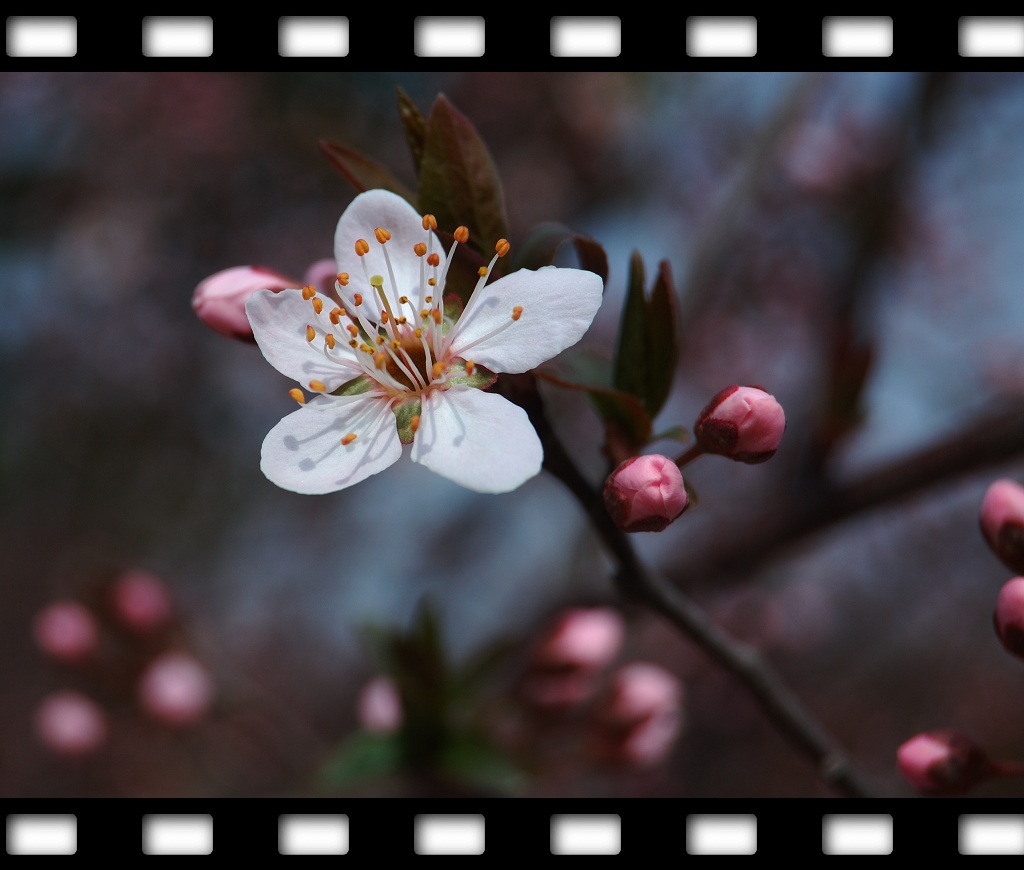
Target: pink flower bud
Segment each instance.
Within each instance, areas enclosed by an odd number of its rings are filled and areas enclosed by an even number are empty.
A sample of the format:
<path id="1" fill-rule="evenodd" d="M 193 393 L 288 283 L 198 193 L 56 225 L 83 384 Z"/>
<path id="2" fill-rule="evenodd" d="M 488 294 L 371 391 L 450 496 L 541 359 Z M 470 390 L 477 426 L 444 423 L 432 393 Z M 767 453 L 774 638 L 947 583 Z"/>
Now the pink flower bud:
<path id="1" fill-rule="evenodd" d="M 170 621 L 172 614 L 172 604 L 168 590 L 161 580 L 148 572 L 137 570 L 122 575 L 115 583 L 111 591 L 112 606 L 118 619 L 128 627 L 143 633 L 148 632 L 160 627 Z"/>
<path id="2" fill-rule="evenodd" d="M 57 601 L 48 606 L 37 615 L 33 625 L 33 634 L 35 642 L 40 649 L 54 658 L 66 662 L 80 661 L 94 652 L 97 645 L 97 627 L 92 614 L 81 604 L 71 601 Z"/>
<path id="3" fill-rule="evenodd" d="M 993 765 L 985 753 L 971 738 L 953 730 L 938 730 L 919 734 L 902 744 L 897 751 L 897 764 L 902 775 L 918 791 L 927 795 L 959 795 L 967 792 L 996 773 Z"/>
<path id="4" fill-rule="evenodd" d="M 196 313 L 205 324 L 223 335 L 253 342 L 252 330 L 245 311 L 245 303 L 254 292 L 260 289 L 269 289 L 275 291 L 303 286 L 298 282 L 262 266 L 244 266 L 226 269 L 207 278 L 196 287 L 192 300 L 192 305 Z"/>
<path id="5" fill-rule="evenodd" d="M 1017 657 L 1024 659 L 1024 577 L 1015 577 L 1003 585 L 998 596 L 994 616 L 995 629 L 1005 649 Z"/>
<path id="6" fill-rule="evenodd" d="M 142 705 L 154 718 L 174 726 L 194 724 L 202 718 L 211 704 L 214 692 L 213 683 L 208 673 L 198 661 L 186 653 L 172 652 L 164 654 L 153 661 L 143 675 L 139 685 L 139 697 Z"/>
<path id="7" fill-rule="evenodd" d="M 784 411 L 775 398 L 758 386 L 731 386 L 719 392 L 700 413 L 694 427 L 694 435 L 703 451 L 723 455 L 735 460 L 750 464 L 764 462 L 771 458 L 777 450 L 786 425 Z"/>
<path id="8" fill-rule="evenodd" d="M 75 756 L 87 755 L 98 749 L 107 738 L 108 728 L 105 714 L 97 704 L 79 692 L 68 690 L 49 695 L 41 704 L 36 713 L 34 722 L 36 734 L 41 742 L 53 751 L 64 755 Z"/>
<path id="9" fill-rule="evenodd" d="M 591 750 L 599 760 L 616 764 L 650 766 L 663 760 L 669 753 L 682 727 L 682 687 L 675 675 L 656 665 L 645 663 L 634 663 L 618 670 L 613 676 L 611 693 L 599 709 Z"/>
<path id="10" fill-rule="evenodd" d="M 680 470 L 672 460 L 660 454 L 634 456 L 619 465 L 606 480 L 603 493 L 605 506 L 616 525 L 628 532 L 661 531 L 685 511 L 688 505 L 688 498 Z"/>
<path id="11" fill-rule="evenodd" d="M 538 666 L 549 669 L 560 668 L 598 670 L 611 663 L 618 655 L 623 642 L 625 627 L 621 615 L 611 608 L 580 608 L 568 610 L 560 616 L 552 631 L 542 641 L 535 654 L 535 661 Z"/>
<path id="12" fill-rule="evenodd" d="M 1024 574 L 1024 487 L 1009 479 L 1002 479 L 990 484 L 982 503 L 979 516 L 981 531 L 995 554 L 1015 573 Z"/>
<path id="13" fill-rule="evenodd" d="M 358 719 L 364 729 L 381 733 L 390 733 L 395 731 L 402 725 L 403 715 L 401 700 L 397 687 L 392 679 L 379 675 L 364 686 L 359 696 L 357 704 Z"/>

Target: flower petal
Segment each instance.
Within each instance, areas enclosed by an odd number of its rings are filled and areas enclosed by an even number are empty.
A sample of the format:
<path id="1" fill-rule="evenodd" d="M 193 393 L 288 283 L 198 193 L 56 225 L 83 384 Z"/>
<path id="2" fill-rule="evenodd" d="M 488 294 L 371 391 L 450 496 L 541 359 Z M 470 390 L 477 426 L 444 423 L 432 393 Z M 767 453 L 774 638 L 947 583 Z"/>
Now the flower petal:
<path id="1" fill-rule="evenodd" d="M 263 443 L 261 468 L 268 479 L 282 488 L 305 494 L 321 494 L 343 489 L 387 468 L 401 456 L 402 450 L 393 413 L 386 400 L 376 396 L 356 396 L 333 399 L 317 396 L 313 402 L 283 418 L 269 433 Z M 341 440 L 350 433 L 356 433 L 355 440 L 346 445 Z"/>
<path id="2" fill-rule="evenodd" d="M 391 239 L 386 244 L 398 287 L 397 296 L 406 295 L 418 301 L 420 293 L 420 260 L 413 251 L 414 245 L 420 242 L 427 243 L 428 235 L 422 225 L 422 216 L 403 198 L 389 191 L 371 190 L 358 195 L 340 217 L 335 236 L 335 254 L 339 272 L 347 272 L 350 276 L 349 292 L 359 292 L 366 296 L 371 290 L 366 285 L 363 262 L 371 275 L 383 275 L 385 289 L 393 291 L 381 245 L 374 239 L 375 228 L 382 227 L 391 233 Z M 370 252 L 362 257 L 355 253 L 354 244 L 359 239 L 367 240 Z M 445 252 L 435 235 L 432 241 L 432 250 L 440 255 L 443 263 Z"/>
<path id="3" fill-rule="evenodd" d="M 540 441 L 524 410 L 501 396 L 476 389 L 454 389 L 436 391 L 423 399 L 420 423 L 412 448 L 411 458 L 435 472 L 467 488 L 480 492 L 499 493 L 513 490 L 537 474 L 541 467 L 543 451 Z"/>
<path id="4" fill-rule="evenodd" d="M 523 269 L 501 278 L 475 292 L 457 324 L 451 346 L 451 354 L 472 360 L 497 372 L 518 373 L 528 371 L 579 341 L 589 327 L 600 306 L 602 298 L 602 281 L 595 273 L 578 269 L 546 267 L 536 271 Z M 513 308 L 522 306 L 519 320 L 511 322 Z M 488 338 L 488 333 L 508 325 Z"/>
<path id="5" fill-rule="evenodd" d="M 339 343 L 333 353 L 337 360 L 328 360 L 317 348 L 323 348 L 322 329 L 318 331 L 315 348 L 306 339 L 307 325 L 316 325 L 327 320 L 328 308 L 319 317 L 313 309 L 310 302 L 302 299 L 301 291 L 288 289 L 275 293 L 265 290 L 256 291 L 246 303 L 246 312 L 256 341 L 267 360 L 281 373 L 305 386 L 312 380 L 320 380 L 331 391 L 362 372 L 345 343 Z"/>

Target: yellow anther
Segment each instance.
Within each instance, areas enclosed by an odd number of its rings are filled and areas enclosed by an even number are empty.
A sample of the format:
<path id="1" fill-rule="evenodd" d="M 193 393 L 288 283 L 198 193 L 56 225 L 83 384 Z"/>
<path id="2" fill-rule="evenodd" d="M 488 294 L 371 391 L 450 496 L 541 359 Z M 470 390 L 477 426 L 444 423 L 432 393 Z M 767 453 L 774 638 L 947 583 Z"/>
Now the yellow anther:
<path id="1" fill-rule="evenodd" d="M 472 376 L 475 371 L 475 364 L 472 360 L 468 360 L 465 364 L 465 371 L 467 376 Z"/>
<path id="2" fill-rule="evenodd" d="M 342 445 L 347 446 L 354 442 L 357 439 L 357 435 L 354 433 L 349 433 L 341 439 Z"/>
<path id="3" fill-rule="evenodd" d="M 455 230 L 454 235 L 455 240 L 461 244 L 465 244 L 468 240 L 469 236 L 469 232 L 467 226 L 460 226 Z"/>
<path id="4" fill-rule="evenodd" d="M 420 313 L 420 317 L 424 319 L 428 318 L 430 313 L 428 309 L 422 309 Z"/>
<path id="5" fill-rule="evenodd" d="M 485 266 L 480 266 L 478 269 L 478 277 L 485 277 L 488 273 L 489 269 Z"/>
<path id="6" fill-rule="evenodd" d="M 399 325 L 405 325 L 407 322 L 407 317 L 403 316 L 396 318 L 396 323 Z"/>
<path id="7" fill-rule="evenodd" d="M 366 255 L 369 251 L 369 246 L 367 241 L 363 239 L 357 239 L 354 246 L 355 252 L 360 256 Z"/>
<path id="8" fill-rule="evenodd" d="M 374 354 L 374 348 L 369 345 L 364 343 L 360 346 L 360 350 L 370 355 Z"/>
<path id="9" fill-rule="evenodd" d="M 432 374 L 434 379 L 438 378 L 444 373 L 445 367 L 442 362 L 438 361 L 433 364 L 432 369 Z"/>
<path id="10" fill-rule="evenodd" d="M 354 338 L 349 341 L 350 348 L 351 347 L 354 349 L 358 347 L 359 346 L 359 342 Z"/>
<path id="11" fill-rule="evenodd" d="M 442 313 L 440 309 L 434 308 L 431 312 L 431 316 L 435 323 L 436 324 L 440 325 L 442 321 Z"/>
<path id="12" fill-rule="evenodd" d="M 401 341 L 397 340 L 392 340 L 390 344 L 392 349 L 396 351 L 401 349 L 402 345 Z"/>
<path id="13" fill-rule="evenodd" d="M 353 299 L 355 306 L 359 306 L 363 303 L 363 298 L 361 294 L 355 292 Z"/>
<path id="14" fill-rule="evenodd" d="M 417 327 L 414 331 L 414 335 L 417 339 L 421 339 L 423 334 L 422 329 L 418 328 Z"/>
<path id="15" fill-rule="evenodd" d="M 329 313 L 329 317 L 332 323 L 336 325 L 339 324 L 343 311 L 338 307 L 336 307 Z"/>
<path id="16" fill-rule="evenodd" d="M 334 349 L 336 342 L 335 336 L 332 334 L 327 334 L 325 337 L 325 343 L 328 349 Z"/>
<path id="17" fill-rule="evenodd" d="M 386 310 L 382 310 L 381 315 L 380 322 L 383 324 L 387 324 L 389 320 L 388 314 Z"/>
<path id="18" fill-rule="evenodd" d="M 504 257 L 510 249 L 510 243 L 505 239 L 499 239 L 495 246 L 495 250 L 499 257 Z"/>
<path id="19" fill-rule="evenodd" d="M 322 300 L 318 297 L 314 296 L 311 301 L 313 309 L 318 315 L 322 312 L 323 308 L 323 304 Z"/>
<path id="20" fill-rule="evenodd" d="M 518 321 L 520 318 L 523 311 L 523 306 L 515 306 L 512 311 L 512 317 L 513 321 Z"/>
<path id="21" fill-rule="evenodd" d="M 384 244 L 391 239 L 391 233 L 386 229 L 382 227 L 377 227 L 374 232 L 376 240 L 381 244 Z"/>
<path id="22" fill-rule="evenodd" d="M 302 391 L 298 388 L 294 388 L 289 390 L 289 394 L 297 403 L 301 405 L 305 404 L 306 399 Z"/>
<path id="23" fill-rule="evenodd" d="M 400 304 L 406 304 L 410 301 L 408 297 L 403 295 L 403 296 L 399 297 L 399 300 Z"/>
<path id="24" fill-rule="evenodd" d="M 377 369 L 384 369 L 388 359 L 387 353 L 383 351 L 378 351 L 373 358 Z"/>
<path id="25" fill-rule="evenodd" d="M 326 392 L 326 387 L 324 383 L 318 380 L 313 379 L 309 383 L 309 389 L 318 392 Z"/>
<path id="26" fill-rule="evenodd" d="M 434 278 L 429 278 L 428 280 L 428 284 L 433 287 L 437 285 L 437 280 Z M 429 299 L 431 297 L 428 297 L 428 301 Z"/>
<path id="27" fill-rule="evenodd" d="M 410 428 L 413 434 L 414 434 L 418 431 L 420 423 L 420 415 L 414 415 L 410 421 Z"/>
<path id="28" fill-rule="evenodd" d="M 302 296 L 305 301 L 308 301 L 315 296 L 316 293 L 315 288 L 310 285 L 307 285 L 302 288 Z"/>
<path id="29" fill-rule="evenodd" d="M 435 216 L 432 214 L 425 214 L 422 219 L 422 225 L 424 230 L 437 230 L 437 222 Z"/>
<path id="30" fill-rule="evenodd" d="M 415 244 L 413 249 L 415 254 L 419 257 L 425 256 L 427 252 L 427 247 L 425 243 L 420 242 Z"/>
<path id="31" fill-rule="evenodd" d="M 346 272 L 340 272 L 337 276 L 338 283 L 342 286 L 347 286 L 349 282 L 349 274 Z"/>
<path id="32" fill-rule="evenodd" d="M 353 337 L 357 337 L 359 333 L 358 327 L 354 324 L 349 324 L 346 328 Z"/>
<path id="33" fill-rule="evenodd" d="M 382 336 L 378 335 L 375 340 L 377 345 L 380 346 L 384 344 L 386 340 L 384 336 Z"/>
<path id="34" fill-rule="evenodd" d="M 427 259 L 427 264 L 433 267 L 439 266 L 440 261 L 440 256 L 435 252 L 429 255 Z"/>
<path id="35" fill-rule="evenodd" d="M 306 338 L 307 342 L 311 342 L 315 339 L 316 333 L 314 329 L 311 325 L 307 325 L 306 332 Z"/>
<path id="36" fill-rule="evenodd" d="M 429 304 L 430 303 L 432 302 L 432 296 L 426 296 L 425 298 L 425 302 Z"/>

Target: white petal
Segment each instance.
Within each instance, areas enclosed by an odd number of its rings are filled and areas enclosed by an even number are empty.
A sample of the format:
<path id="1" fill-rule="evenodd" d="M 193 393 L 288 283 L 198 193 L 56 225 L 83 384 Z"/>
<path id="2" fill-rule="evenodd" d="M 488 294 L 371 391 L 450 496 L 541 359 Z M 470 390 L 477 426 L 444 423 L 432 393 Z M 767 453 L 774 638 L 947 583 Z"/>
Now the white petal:
<path id="1" fill-rule="evenodd" d="M 334 400 L 319 396 L 310 404 L 286 416 L 270 431 L 263 443 L 261 467 L 267 478 L 282 488 L 305 494 L 320 494 L 343 489 L 387 468 L 401 456 L 402 450 L 394 415 L 384 400 L 378 397 L 355 396 Z M 358 436 L 351 444 L 343 445 L 340 439 L 353 432 Z"/>
<path id="2" fill-rule="evenodd" d="M 479 492 L 499 493 L 513 490 L 537 474 L 542 466 L 543 450 L 539 439 L 524 410 L 498 395 L 475 389 L 455 389 L 436 391 L 423 400 L 419 427 L 412 447 L 411 458 L 435 472 L 465 487 Z"/>
<path id="3" fill-rule="evenodd" d="M 578 342 L 589 327 L 600 306 L 602 298 L 602 281 L 595 273 L 578 269 L 546 267 L 536 271 L 523 269 L 501 278 L 475 292 L 456 326 L 451 348 L 453 355 L 462 356 L 495 371 L 513 373 L 528 371 Z M 523 308 L 519 321 L 511 322 L 513 308 L 519 306 Z M 484 338 L 489 332 L 509 325 L 491 338 Z"/>
<path id="4" fill-rule="evenodd" d="M 412 248 L 419 242 L 427 243 L 428 233 L 423 228 L 421 215 L 402 197 L 386 190 L 369 190 L 356 197 L 342 215 L 335 234 L 335 254 L 339 272 L 347 272 L 350 277 L 349 292 L 360 292 L 364 297 L 371 298 L 371 290 L 366 284 L 363 259 L 370 274 L 384 277 L 384 286 L 392 299 L 404 294 L 418 301 L 420 284 L 420 260 Z M 379 226 L 391 232 L 391 239 L 386 244 L 398 287 L 396 294 L 393 290 L 381 245 L 375 239 L 374 232 Z M 371 251 L 362 258 L 355 253 L 354 245 L 359 238 L 368 242 Z M 445 253 L 435 235 L 432 249 L 444 259 Z"/>
<path id="5" fill-rule="evenodd" d="M 339 342 L 332 353 L 343 361 L 330 361 L 306 340 L 306 325 L 330 327 L 328 316 L 330 302 L 325 304 L 323 313 L 317 316 L 310 301 L 304 300 L 299 290 L 285 290 L 275 293 L 264 289 L 253 294 L 246 304 L 246 312 L 252 328 L 255 340 L 266 358 L 278 371 L 306 387 L 311 379 L 320 380 L 329 392 L 362 372 L 352 357 L 346 342 Z M 322 348 L 324 339 L 321 328 L 315 341 L 316 347 Z"/>

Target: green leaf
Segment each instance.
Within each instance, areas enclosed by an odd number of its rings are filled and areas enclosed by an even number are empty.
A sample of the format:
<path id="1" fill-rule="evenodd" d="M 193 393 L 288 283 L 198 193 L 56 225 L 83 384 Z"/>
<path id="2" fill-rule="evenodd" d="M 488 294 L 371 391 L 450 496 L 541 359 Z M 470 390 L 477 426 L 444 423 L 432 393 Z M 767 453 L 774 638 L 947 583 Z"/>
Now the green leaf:
<path id="1" fill-rule="evenodd" d="M 459 735 L 446 745 L 439 760 L 439 769 L 451 779 L 497 795 L 510 796 L 520 790 L 526 782 L 526 775 L 513 761 L 491 744 L 476 735 Z"/>
<path id="2" fill-rule="evenodd" d="M 384 734 L 368 732 L 357 732 L 326 762 L 316 778 L 321 786 L 331 789 L 352 788 L 393 774 L 400 768 L 402 759 L 402 747 L 398 734 Z"/>
<path id="3" fill-rule="evenodd" d="M 647 351 L 646 384 L 644 396 L 645 406 L 652 417 L 656 416 L 663 406 L 671 391 L 679 356 L 678 337 L 678 321 L 676 292 L 668 260 L 662 260 L 647 306 Z"/>
<path id="4" fill-rule="evenodd" d="M 427 134 L 427 121 L 425 117 L 400 86 L 397 93 L 399 115 L 402 122 L 417 177 L 419 177 L 424 151 Z"/>
<path id="5" fill-rule="evenodd" d="M 413 417 L 419 417 L 421 413 L 421 402 L 418 398 L 403 402 L 393 408 L 396 419 L 397 427 L 402 445 L 413 443 L 415 433 L 412 428 Z"/>
<path id="6" fill-rule="evenodd" d="M 331 395 L 340 396 L 344 396 L 359 395 L 367 392 L 375 386 L 374 381 L 365 375 L 360 375 L 346 382 L 331 392 Z"/>
<path id="7" fill-rule="evenodd" d="M 470 121 L 456 109 L 444 95 L 439 95 L 430 112 L 419 175 L 419 204 L 421 212 L 434 214 L 441 229 L 452 231 L 459 225 L 465 225 L 470 231 L 469 245 L 486 255 L 492 254 L 495 243 L 508 235 L 503 192 L 493 161 L 483 141 Z"/>
<path id="8" fill-rule="evenodd" d="M 564 225 L 556 223 L 546 223 L 540 225 L 533 230 L 513 257 L 513 268 L 537 269 L 553 264 L 558 250 L 564 243 L 571 243 L 574 247 L 581 268 L 595 273 L 606 283 L 608 268 L 607 256 L 602 246 L 594 240 L 576 233 Z"/>
<path id="9" fill-rule="evenodd" d="M 320 147 L 335 167 L 352 186 L 359 193 L 372 189 L 385 189 L 400 195 L 415 207 L 416 201 L 415 195 L 387 169 L 369 158 L 346 146 L 326 140 L 320 140 Z"/>
<path id="10" fill-rule="evenodd" d="M 684 427 L 677 425 L 653 434 L 650 439 L 652 443 L 657 441 L 666 440 L 673 440 L 685 445 L 690 439 L 690 432 Z"/>
<path id="11" fill-rule="evenodd" d="M 631 258 L 629 280 L 620 325 L 613 380 L 615 387 L 638 398 L 652 418 L 661 410 L 670 393 L 678 359 L 678 333 L 676 293 L 668 260 L 661 261 L 649 300 L 644 293 L 644 268 L 639 253 L 634 251 Z"/>

